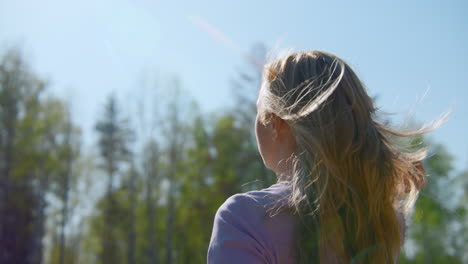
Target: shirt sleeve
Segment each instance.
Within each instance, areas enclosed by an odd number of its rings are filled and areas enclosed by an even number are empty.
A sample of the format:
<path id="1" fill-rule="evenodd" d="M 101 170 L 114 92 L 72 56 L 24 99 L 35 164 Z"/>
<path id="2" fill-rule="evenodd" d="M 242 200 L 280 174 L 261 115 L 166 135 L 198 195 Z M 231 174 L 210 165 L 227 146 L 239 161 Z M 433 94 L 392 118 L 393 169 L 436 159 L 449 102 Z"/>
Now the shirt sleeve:
<path id="1" fill-rule="evenodd" d="M 268 255 L 262 242 L 262 238 L 260 232 L 261 227 L 257 216 L 261 214 L 258 207 L 253 199 L 244 194 L 238 194 L 227 199 L 223 205 L 218 210 L 215 216 L 212 234 L 210 244 L 208 250 L 208 264 L 233 264 L 237 263 L 248 264 L 254 263 L 265 264 L 270 263 Z"/>

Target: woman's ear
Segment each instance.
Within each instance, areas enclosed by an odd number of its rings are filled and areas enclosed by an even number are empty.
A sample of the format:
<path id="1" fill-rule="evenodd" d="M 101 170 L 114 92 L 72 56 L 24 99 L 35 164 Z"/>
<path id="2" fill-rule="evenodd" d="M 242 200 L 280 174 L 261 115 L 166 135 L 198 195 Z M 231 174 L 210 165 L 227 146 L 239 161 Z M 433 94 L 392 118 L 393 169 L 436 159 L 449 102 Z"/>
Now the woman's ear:
<path id="1" fill-rule="evenodd" d="M 271 118 L 270 124 L 272 129 L 272 139 L 275 141 L 277 141 L 281 132 L 281 126 L 283 126 L 279 123 L 282 121 L 284 121 L 276 115 L 272 115 L 274 116 Z"/>
<path id="2" fill-rule="evenodd" d="M 278 134 L 283 134 L 288 133 L 290 132 L 290 128 L 287 122 L 284 120 L 277 116 L 275 116 L 274 121 L 274 130 L 277 131 Z"/>
<path id="3" fill-rule="evenodd" d="M 272 130 L 273 139 L 276 140 L 281 137 L 289 136 L 290 132 L 290 128 L 287 122 L 275 115 L 271 120 Z"/>
<path id="4" fill-rule="evenodd" d="M 296 148 L 295 141 L 296 143 L 292 130 L 289 124 L 284 120 L 279 117 L 275 116 L 274 121 L 274 129 L 273 127 L 275 141 L 281 140 L 283 144 L 284 143 L 289 145 L 291 150 Z"/>

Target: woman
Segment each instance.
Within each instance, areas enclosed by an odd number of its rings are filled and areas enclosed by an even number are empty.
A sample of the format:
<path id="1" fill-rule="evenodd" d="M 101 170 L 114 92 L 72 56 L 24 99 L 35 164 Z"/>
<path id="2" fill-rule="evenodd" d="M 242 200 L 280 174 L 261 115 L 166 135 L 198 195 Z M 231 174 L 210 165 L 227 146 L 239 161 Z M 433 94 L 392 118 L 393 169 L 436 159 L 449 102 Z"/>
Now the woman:
<path id="1" fill-rule="evenodd" d="M 291 54 L 266 66 L 257 103 L 256 133 L 259 150 L 265 165 L 278 175 L 278 183 L 267 189 L 232 196 L 220 207 L 216 215 L 208 255 L 208 263 L 282 263 L 397 263 L 400 249 L 404 241 L 405 227 L 404 217 L 414 202 L 418 192 L 424 183 L 424 171 L 420 163 L 427 153 L 425 148 L 410 153 L 401 152 L 394 144 L 394 139 L 425 133 L 427 129 L 407 133 L 397 132 L 377 121 L 374 103 L 353 70 L 341 59 L 331 54 L 319 51 L 310 51 Z"/>

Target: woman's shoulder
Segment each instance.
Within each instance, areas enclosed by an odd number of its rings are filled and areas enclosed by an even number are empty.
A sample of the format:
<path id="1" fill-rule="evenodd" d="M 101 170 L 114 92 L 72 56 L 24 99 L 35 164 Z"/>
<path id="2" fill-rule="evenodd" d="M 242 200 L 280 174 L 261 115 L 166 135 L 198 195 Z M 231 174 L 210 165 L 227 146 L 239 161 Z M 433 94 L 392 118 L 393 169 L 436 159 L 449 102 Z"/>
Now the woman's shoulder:
<path id="1" fill-rule="evenodd" d="M 275 214 L 281 209 L 289 208 L 288 203 L 289 198 L 290 194 L 290 187 L 287 182 L 279 182 L 267 188 L 261 190 L 248 192 L 245 195 L 251 198 L 258 206 L 262 207 L 265 211 L 270 213 L 270 215 Z"/>
<path id="2" fill-rule="evenodd" d="M 290 193 L 287 183 L 280 182 L 264 189 L 235 194 L 228 198 L 219 208 L 217 214 L 228 213 L 234 213 L 237 215 L 247 215 L 251 216 L 264 214 L 272 208 L 279 207 L 283 207 L 287 206 L 287 201 Z"/>
<path id="3" fill-rule="evenodd" d="M 294 217 L 290 214 L 283 213 L 271 214 L 269 209 L 277 205 L 281 205 L 287 196 L 287 185 L 280 183 L 261 190 L 236 194 L 228 198 L 219 208 L 215 216 L 213 231 L 209 249 L 209 260 L 217 260 L 223 258 L 223 263 L 229 263 L 224 257 L 231 255 L 236 255 L 236 263 L 252 263 L 247 261 L 240 261 L 243 257 L 255 255 L 255 259 L 262 260 L 254 263 L 291 263 L 287 260 L 292 258 L 293 254 Z"/>

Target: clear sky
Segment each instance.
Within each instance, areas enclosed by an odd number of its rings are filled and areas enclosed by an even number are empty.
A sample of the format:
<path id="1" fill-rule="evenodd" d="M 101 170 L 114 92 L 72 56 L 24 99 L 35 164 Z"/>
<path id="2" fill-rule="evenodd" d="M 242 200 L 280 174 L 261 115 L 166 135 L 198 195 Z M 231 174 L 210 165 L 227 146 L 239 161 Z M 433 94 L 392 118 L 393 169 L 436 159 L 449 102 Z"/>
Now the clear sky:
<path id="1" fill-rule="evenodd" d="M 34 69 L 52 82 L 52 92 L 73 102 L 75 119 L 84 127 L 87 145 L 93 144 L 92 127 L 108 94 L 113 90 L 123 102 L 141 93 L 141 82 L 151 76 L 177 75 L 181 77 L 184 89 L 199 102 L 204 111 L 215 111 L 231 103 L 231 89 L 229 81 L 245 63 L 238 53 L 204 31 L 192 18 L 199 17 L 216 27 L 243 49 L 248 51 L 255 43 L 262 42 L 269 47 L 292 48 L 299 50 L 320 49 L 334 53 L 351 63 L 372 94 L 379 96 L 378 103 L 383 111 L 396 113 L 400 120 L 411 112 L 416 120 L 423 122 L 431 121 L 450 108 L 454 110 L 448 123 L 431 135 L 433 139 L 446 145 L 455 156 L 457 169 L 468 169 L 468 15 L 468 1 L 364 1 L 246 1 L 208 1 L 92 0 L 69 1 L 57 0 L 0 0 L 0 49 L 17 44 L 22 46 Z"/>

